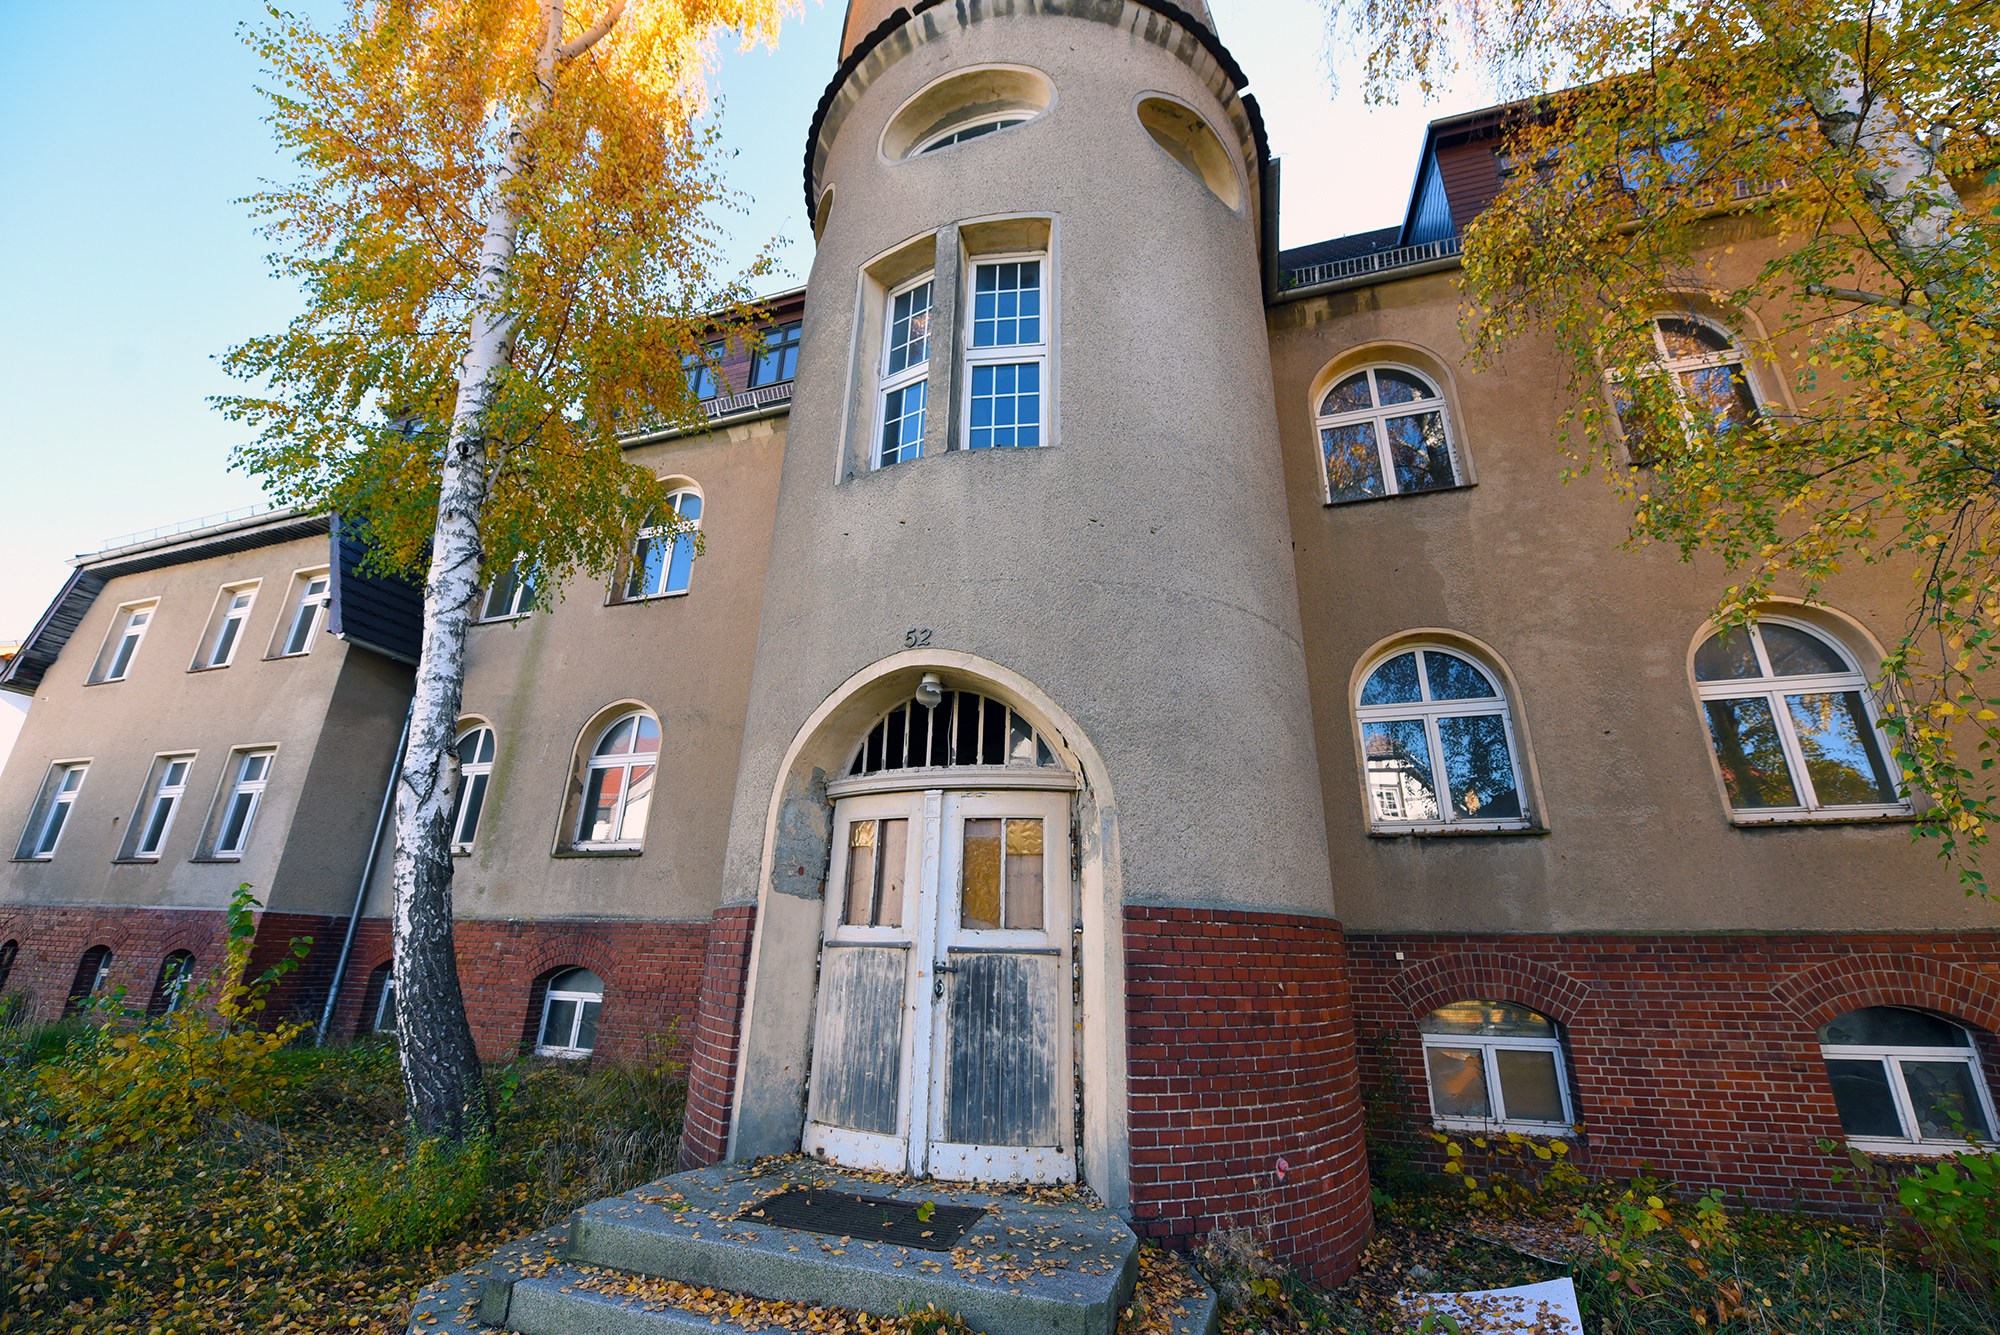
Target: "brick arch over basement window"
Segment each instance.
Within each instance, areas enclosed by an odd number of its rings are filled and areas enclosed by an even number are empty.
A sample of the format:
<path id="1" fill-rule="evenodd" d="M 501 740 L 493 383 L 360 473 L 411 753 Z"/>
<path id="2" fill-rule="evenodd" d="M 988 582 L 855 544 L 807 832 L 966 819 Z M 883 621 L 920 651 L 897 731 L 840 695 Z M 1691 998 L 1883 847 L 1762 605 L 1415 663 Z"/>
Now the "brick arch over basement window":
<path id="1" fill-rule="evenodd" d="M 521 1052 L 531 1053 L 538 1042 L 542 1011 L 548 985 L 556 976 L 573 968 L 587 969 L 600 979 L 604 990 L 595 1050 L 617 1060 L 631 1060 L 649 1055 L 642 1051 L 645 1035 L 628 1034 L 626 1017 L 620 1014 L 620 994 L 631 990 L 630 981 L 618 966 L 620 956 L 611 942 L 598 934 L 582 931 L 563 931 L 538 942 L 513 964 L 528 984 L 522 1015 Z"/>
<path id="2" fill-rule="evenodd" d="M 1389 987 L 1418 1019 L 1448 1004 L 1469 999 L 1505 1001 L 1523 1005 L 1567 1025 L 1580 1010 L 1591 990 L 1588 985 L 1564 972 L 1533 960 L 1496 951 L 1470 948 L 1421 962 L 1393 977 Z"/>
<path id="3" fill-rule="evenodd" d="M 2000 981 L 1957 964 L 1917 955 L 1852 956 L 1829 960 L 1786 977 L 1771 987 L 1773 997 L 1798 1015 L 1811 1031 L 1853 1010 L 1871 1006 L 1896 1006 L 1936 1012 L 2000 1035 Z"/>

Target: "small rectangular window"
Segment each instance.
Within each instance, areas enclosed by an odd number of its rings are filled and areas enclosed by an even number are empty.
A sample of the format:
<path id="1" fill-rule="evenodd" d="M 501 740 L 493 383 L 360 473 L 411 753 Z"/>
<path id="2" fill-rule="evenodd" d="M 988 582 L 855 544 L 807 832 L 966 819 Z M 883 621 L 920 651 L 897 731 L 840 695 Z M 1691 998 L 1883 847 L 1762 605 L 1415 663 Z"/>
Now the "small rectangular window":
<path id="1" fill-rule="evenodd" d="M 20 859 L 46 860 L 52 858 L 71 817 L 74 805 L 87 774 L 88 762 L 58 762 L 51 769 L 31 814 L 16 855 Z"/>
<path id="2" fill-rule="evenodd" d="M 272 657 L 302 656 L 311 652 L 316 634 L 321 627 L 330 594 L 330 574 L 325 568 L 301 573 L 294 577 L 294 586 L 288 612 L 281 622 L 279 639 L 274 646 Z"/>
<path id="3" fill-rule="evenodd" d="M 157 599 L 143 603 L 127 604 L 117 608 L 111 630 L 89 677 L 89 682 L 98 683 L 122 680 L 128 675 L 134 659 L 157 608 Z"/>
<path id="4" fill-rule="evenodd" d="M 794 322 L 765 331 L 763 336 L 764 346 L 755 356 L 749 382 L 753 388 L 786 382 L 795 378 L 800 345 L 801 323 Z"/>
<path id="5" fill-rule="evenodd" d="M 974 264 L 966 352 L 966 410 L 964 447 L 969 449 L 1037 447 L 1045 443 L 1045 384 L 1048 350 L 1045 278 L 1047 266 L 1040 256 L 982 260 Z"/>
<path id="6" fill-rule="evenodd" d="M 487 592 L 481 611 L 481 620 L 504 620 L 526 615 L 532 610 L 535 596 L 535 574 L 531 568 L 524 568 L 517 563 L 496 577 Z"/>
<path id="7" fill-rule="evenodd" d="M 268 749 L 236 751 L 215 820 L 213 841 L 209 856 L 222 859 L 239 859 L 247 846 L 252 826 L 267 784 L 275 752 Z"/>
<path id="8" fill-rule="evenodd" d="M 185 793 L 195 757 L 193 753 L 156 757 L 133 817 L 121 857 L 128 860 L 157 860 L 160 856 Z"/>
<path id="9" fill-rule="evenodd" d="M 934 288 L 933 280 L 928 275 L 889 294 L 885 336 L 885 347 L 881 375 L 881 425 L 875 465 L 878 469 L 921 456 L 926 420 L 930 347 L 929 338 Z"/>
<path id="10" fill-rule="evenodd" d="M 226 586 L 220 592 L 193 665 L 193 671 L 229 666 L 243 638 L 258 586 L 254 583 Z"/>

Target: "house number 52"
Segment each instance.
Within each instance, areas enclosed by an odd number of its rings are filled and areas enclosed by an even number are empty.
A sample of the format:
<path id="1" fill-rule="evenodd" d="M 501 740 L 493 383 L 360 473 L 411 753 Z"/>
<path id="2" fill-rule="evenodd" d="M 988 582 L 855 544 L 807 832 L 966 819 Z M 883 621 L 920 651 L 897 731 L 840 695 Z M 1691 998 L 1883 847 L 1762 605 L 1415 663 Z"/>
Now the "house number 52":
<path id="1" fill-rule="evenodd" d="M 928 628 L 911 628 L 905 632 L 904 641 L 906 648 L 918 648 L 930 646 L 932 638 L 932 630 Z"/>

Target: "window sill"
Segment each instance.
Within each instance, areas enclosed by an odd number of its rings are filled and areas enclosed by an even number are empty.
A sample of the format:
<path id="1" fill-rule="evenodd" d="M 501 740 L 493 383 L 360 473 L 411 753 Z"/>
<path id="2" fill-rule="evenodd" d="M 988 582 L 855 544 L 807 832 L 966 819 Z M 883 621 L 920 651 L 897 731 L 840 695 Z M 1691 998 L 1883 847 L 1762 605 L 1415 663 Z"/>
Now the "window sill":
<path id="1" fill-rule="evenodd" d="M 125 681 L 128 677 L 123 676 L 88 680 L 83 684 L 87 687 L 115 684 Z"/>
<path id="2" fill-rule="evenodd" d="M 1326 500 L 1321 503 L 1324 510 L 1333 510 L 1388 501 L 1407 500 L 1425 496 L 1444 495 L 1472 489 L 1477 483 L 1470 481 L 1461 481 L 1449 487 L 1430 488 L 1419 491 L 1399 492 L 1337 500 Z"/>
<path id="3" fill-rule="evenodd" d="M 156 865 L 162 861 L 161 855 L 138 855 L 117 857 L 113 859 L 113 865 Z"/>
<path id="4" fill-rule="evenodd" d="M 310 656 L 312 650 L 308 649 L 294 653 L 270 654 L 265 656 L 265 661 L 278 661 L 294 659 L 299 659 Z"/>
<path id="5" fill-rule="evenodd" d="M 515 623 L 526 619 L 532 615 L 532 611 L 524 611 L 506 615 L 475 618 L 474 625 L 494 625 Z"/>
<path id="6" fill-rule="evenodd" d="M 22 856 L 18 854 L 9 860 L 16 863 L 48 863 L 53 861 L 53 853 L 48 854 Z"/>
<path id="7" fill-rule="evenodd" d="M 1407 838 L 1428 839 L 1440 838 L 1454 839 L 1497 837 L 1546 836 L 1552 833 L 1549 827 L 1538 824 L 1482 825 L 1466 823 L 1451 825 L 1428 825 L 1401 827 L 1371 826 L 1368 832 L 1370 839 L 1386 840 Z"/>
<path id="8" fill-rule="evenodd" d="M 1433 1117 L 1431 1124 L 1435 1130 L 1468 1133 L 1479 1135 L 1505 1135 L 1511 1133 L 1542 1140 L 1574 1140 L 1578 1138 L 1578 1129 L 1575 1125 L 1533 1122 L 1497 1121 L 1489 1119 Z"/>
<path id="9" fill-rule="evenodd" d="M 244 856 L 240 853 L 232 853 L 230 854 L 212 854 L 190 858 L 191 862 L 197 864 L 233 864 L 240 863 Z"/>
<path id="10" fill-rule="evenodd" d="M 1731 812 L 1729 824 L 1738 830 L 1750 830 L 1804 826 L 1847 825 L 1915 824 L 1922 817 L 1910 810 L 1862 811 L 1851 814 L 1823 810 L 1812 812 L 1792 812 L 1763 816 L 1752 816 Z"/>
<path id="11" fill-rule="evenodd" d="M 1845 1143 L 1851 1148 L 1875 1158 L 1927 1160 L 1966 1152 L 1983 1153 L 1990 1152 L 1990 1148 L 1963 1141 L 1917 1142 L 1863 1138 L 1849 1138 Z"/>
<path id="12" fill-rule="evenodd" d="M 230 662 L 192 666 L 187 670 L 191 674 L 217 672 L 233 666 L 233 660 Z"/>
<path id="13" fill-rule="evenodd" d="M 643 854 L 643 846 L 635 844 L 609 844 L 601 845 L 580 844 L 561 847 L 555 850 L 551 856 L 559 858 L 636 858 Z"/>
<path id="14" fill-rule="evenodd" d="M 453 845 L 449 850 L 451 857 L 465 857 L 470 855 L 473 850 L 470 845 Z"/>
<path id="15" fill-rule="evenodd" d="M 692 589 L 681 589 L 652 594 L 613 598 L 610 604 L 615 606 L 649 603 L 687 597 Z"/>
<path id="16" fill-rule="evenodd" d="M 590 1058 L 595 1053 L 593 1049 L 549 1048 L 538 1046 L 534 1049 L 534 1056 L 562 1060 L 582 1060 Z"/>

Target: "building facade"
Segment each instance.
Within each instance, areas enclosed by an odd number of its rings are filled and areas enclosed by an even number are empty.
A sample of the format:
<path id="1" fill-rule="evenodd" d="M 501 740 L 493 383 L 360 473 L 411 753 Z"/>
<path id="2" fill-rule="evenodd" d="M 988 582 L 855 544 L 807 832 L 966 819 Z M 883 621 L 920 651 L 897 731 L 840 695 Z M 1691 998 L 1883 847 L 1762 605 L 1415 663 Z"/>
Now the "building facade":
<path id="1" fill-rule="evenodd" d="M 666 480 L 703 541 L 641 534 L 626 570 L 536 597 L 531 574 L 484 592 L 464 690 L 456 892 L 461 970 L 482 1052 L 688 1060 L 687 1162 L 805 1150 L 858 1166 L 958 1178 L 1084 1181 L 1149 1234 L 1177 1242 L 1249 1216 L 1269 1220 L 1289 1258 L 1325 1280 L 1351 1270 L 1370 1225 L 1364 1132 L 1420 1146 L 1434 1127 L 1567 1135 L 1582 1163 L 1834 1209 L 1847 1203 L 1819 1140 L 1920 1155 L 1993 1130 L 2000 936 L 1919 843 L 1868 685 L 1905 605 L 1900 571 L 1856 570 L 1817 603 L 1777 600 L 1751 634 L 1720 638 L 1706 620 L 1728 579 L 1716 565 L 1623 546 L 1628 516 L 1605 487 L 1562 485 L 1554 447 L 1569 385 L 1552 347 L 1517 346 L 1493 369 L 1471 369 L 1460 333 L 1456 236 L 1501 187 L 1493 113 L 1434 125 L 1403 226 L 1280 253 L 1277 177 L 1254 98 L 1200 3 L 1129 0 L 943 6 L 854 0 L 839 67 L 809 131 L 805 183 L 818 246 L 806 288 L 771 302 L 760 348 L 717 348 L 706 431 L 634 437 L 630 456 Z M 341 537 L 278 516 L 254 549 L 217 530 L 88 560 L 4 681 L 38 698 L 0 788 L 22 841 L 0 884 L 0 948 L 44 1015 L 90 989 L 100 945 L 137 980 L 241 879 L 269 888 L 275 930 L 312 922 L 317 944 L 296 1002 L 343 1037 L 393 1024 L 386 868 L 367 856 L 407 694 L 407 592 L 347 577 Z M 1660 312 L 1662 371 L 1726 385 L 1742 411 L 1797 408 L 1762 329 L 1731 327 L 1691 292 Z M 332 572 L 328 624 L 344 638 L 220 671 L 187 669 L 252 580 L 246 647 L 295 624 L 309 548 Z M 217 796 L 205 825 L 191 804 L 150 860 L 131 853 L 177 754 L 193 755 L 185 793 Z M 272 754 L 254 856 L 214 857 L 252 754 Z M 1716 247 L 1746 267 L 1770 244 L 1751 218 L 1719 219 Z M 102 679 L 137 612 L 159 617 L 117 679 Z"/>

